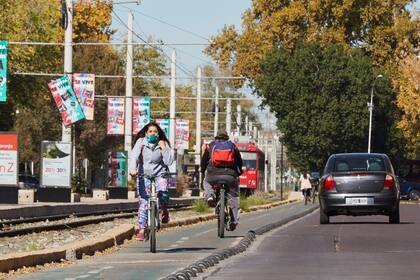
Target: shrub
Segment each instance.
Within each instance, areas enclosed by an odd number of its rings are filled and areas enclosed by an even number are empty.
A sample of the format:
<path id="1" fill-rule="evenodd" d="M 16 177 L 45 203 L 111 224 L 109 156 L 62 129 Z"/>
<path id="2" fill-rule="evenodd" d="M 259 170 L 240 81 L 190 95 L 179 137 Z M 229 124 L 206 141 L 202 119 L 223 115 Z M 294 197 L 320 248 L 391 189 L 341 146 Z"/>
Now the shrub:
<path id="1" fill-rule="evenodd" d="M 200 213 L 204 213 L 211 212 L 212 211 L 208 205 L 207 204 L 205 200 L 199 199 L 193 203 L 193 210 L 196 212 Z"/>

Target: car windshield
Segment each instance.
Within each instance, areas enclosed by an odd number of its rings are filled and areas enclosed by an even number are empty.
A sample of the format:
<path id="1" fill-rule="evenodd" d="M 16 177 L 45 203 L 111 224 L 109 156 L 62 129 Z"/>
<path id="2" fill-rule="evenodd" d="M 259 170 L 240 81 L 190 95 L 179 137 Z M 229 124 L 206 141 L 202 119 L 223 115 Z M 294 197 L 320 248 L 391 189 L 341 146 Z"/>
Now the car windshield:
<path id="1" fill-rule="evenodd" d="M 385 165 L 383 159 L 378 157 L 373 157 L 367 156 L 369 157 L 340 157 L 336 158 L 334 166 L 334 172 L 368 171 L 385 171 Z"/>

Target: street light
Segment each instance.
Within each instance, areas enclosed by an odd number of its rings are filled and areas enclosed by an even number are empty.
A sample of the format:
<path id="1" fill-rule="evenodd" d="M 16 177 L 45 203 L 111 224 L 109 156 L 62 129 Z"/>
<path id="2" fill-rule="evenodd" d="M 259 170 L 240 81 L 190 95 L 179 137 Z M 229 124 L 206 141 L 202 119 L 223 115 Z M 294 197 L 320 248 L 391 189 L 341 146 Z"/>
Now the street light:
<path id="1" fill-rule="evenodd" d="M 370 153 L 371 149 L 371 141 L 372 125 L 372 121 L 373 103 L 373 97 L 374 87 L 377 80 L 378 79 L 383 77 L 380 73 L 375 79 L 372 85 L 371 91 L 370 104 L 368 101 L 368 109 L 370 113 L 369 120 L 369 130 L 368 149 L 368 153 Z"/>

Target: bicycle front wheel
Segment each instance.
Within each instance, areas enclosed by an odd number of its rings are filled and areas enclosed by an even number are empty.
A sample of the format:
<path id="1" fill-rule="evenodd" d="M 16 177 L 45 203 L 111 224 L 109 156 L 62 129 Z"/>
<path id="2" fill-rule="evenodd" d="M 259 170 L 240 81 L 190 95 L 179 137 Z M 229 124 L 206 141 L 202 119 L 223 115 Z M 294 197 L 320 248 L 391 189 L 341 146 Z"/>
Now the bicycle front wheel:
<path id="1" fill-rule="evenodd" d="M 155 253 L 156 251 L 156 229 L 157 231 L 156 224 L 157 210 L 156 203 L 155 201 L 151 201 L 150 204 L 150 210 L 149 208 L 150 214 L 149 228 L 150 240 L 150 252 Z"/>
<path id="2" fill-rule="evenodd" d="M 225 202 L 226 204 L 225 195 L 225 189 L 221 188 L 223 189 L 220 189 L 219 203 L 219 207 L 218 224 L 218 235 L 220 238 L 224 238 L 225 221 L 226 219 L 225 214 Z"/>

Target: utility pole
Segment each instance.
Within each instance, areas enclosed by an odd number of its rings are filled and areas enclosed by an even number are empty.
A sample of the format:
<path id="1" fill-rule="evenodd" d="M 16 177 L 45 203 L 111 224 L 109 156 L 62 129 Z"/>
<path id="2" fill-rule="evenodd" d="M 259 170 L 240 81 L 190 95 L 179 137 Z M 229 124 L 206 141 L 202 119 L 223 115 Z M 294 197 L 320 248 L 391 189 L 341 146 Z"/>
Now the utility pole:
<path id="1" fill-rule="evenodd" d="M 197 99 L 196 108 L 196 148 L 195 150 L 196 154 L 195 163 L 196 165 L 200 165 L 201 147 L 201 69 L 202 68 L 198 67 L 197 72 L 197 91 L 196 95 Z"/>
<path id="2" fill-rule="evenodd" d="M 66 0 L 65 4 L 66 12 L 65 10 L 67 21 L 65 25 L 65 30 L 64 57 L 64 74 L 68 76 L 71 84 L 72 80 L 72 26 L 73 18 L 72 20 L 73 12 L 73 4 L 72 0 Z M 74 137 L 72 141 L 72 127 L 67 127 L 62 123 L 62 142 L 72 143 L 72 173 L 70 174 L 75 174 L 75 146 Z"/>
<path id="3" fill-rule="evenodd" d="M 227 98 L 226 103 L 226 131 L 229 136 L 231 135 L 231 110 L 232 112 L 231 103 L 231 98 Z"/>
<path id="4" fill-rule="evenodd" d="M 249 131 L 249 123 L 248 116 L 245 116 L 245 135 L 248 136 L 249 134 L 248 135 Z"/>
<path id="5" fill-rule="evenodd" d="M 283 199 L 283 138 L 280 138 L 280 148 L 281 152 L 280 159 L 280 194 L 281 202 Z"/>
<path id="6" fill-rule="evenodd" d="M 128 14 L 127 46 L 126 63 L 126 83 L 125 106 L 125 126 L 124 131 L 125 129 L 124 140 L 124 148 L 128 155 L 128 166 L 130 166 L 130 162 L 135 159 L 130 158 L 132 143 L 132 85 L 133 63 L 133 47 L 132 43 L 133 33 L 133 16 L 130 11 Z"/>
<path id="7" fill-rule="evenodd" d="M 272 138 L 272 142 L 271 157 L 271 167 L 270 176 L 271 190 L 274 191 L 276 190 L 276 179 L 277 155 L 277 136 L 275 133 Z"/>
<path id="8" fill-rule="evenodd" d="M 176 99 L 176 52 L 174 49 L 172 53 L 171 68 L 171 78 L 170 99 L 170 111 L 169 138 L 170 144 L 173 149 L 175 149 L 176 125 L 175 120 L 176 116 L 175 114 L 176 108 L 176 103 L 175 105 Z M 176 171 L 176 165 L 175 160 L 174 162 L 169 168 L 171 173 L 177 172 Z"/>
<path id="9" fill-rule="evenodd" d="M 219 103 L 219 88 L 216 79 L 215 84 L 215 108 L 214 125 L 214 136 L 218 135 L 217 134 L 218 128 Z"/>
<path id="10" fill-rule="evenodd" d="M 265 161 L 264 166 L 265 164 L 264 173 L 264 191 L 267 192 L 268 192 L 268 139 L 266 135 L 264 137 L 263 135 L 264 151 L 265 157 Z"/>
<path id="11" fill-rule="evenodd" d="M 70 80 L 72 80 L 72 75 L 71 77 L 72 71 L 72 25 L 73 5 L 72 0 L 66 0 L 66 4 L 67 22 L 65 31 L 64 54 L 64 73 L 69 75 Z M 71 127 L 66 127 L 62 123 L 62 142 L 71 142 Z"/>
<path id="12" fill-rule="evenodd" d="M 257 143 L 257 140 L 259 145 L 259 139 L 260 141 L 259 136 L 258 129 L 255 125 L 253 128 L 253 138 L 255 143 Z"/>
<path id="13" fill-rule="evenodd" d="M 240 130 L 241 126 L 241 106 L 239 103 L 237 106 L 237 130 L 239 137 L 241 134 Z"/>

